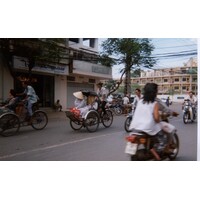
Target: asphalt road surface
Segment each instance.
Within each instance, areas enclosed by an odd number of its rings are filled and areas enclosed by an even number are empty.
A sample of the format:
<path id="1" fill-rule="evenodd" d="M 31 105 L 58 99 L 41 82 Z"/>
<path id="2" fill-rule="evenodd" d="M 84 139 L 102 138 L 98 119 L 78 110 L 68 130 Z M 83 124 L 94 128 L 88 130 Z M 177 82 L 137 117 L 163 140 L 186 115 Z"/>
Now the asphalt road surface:
<path id="1" fill-rule="evenodd" d="M 89 133 L 84 128 L 79 131 L 72 130 L 69 124 L 69 120 L 65 116 L 64 112 L 61 113 L 49 113 L 49 123 L 45 129 L 40 131 L 33 130 L 32 127 L 21 127 L 19 135 L 8 137 L 0 137 L 0 161 L 11 161 L 129 161 L 129 157 L 124 152 L 126 142 L 125 137 L 127 134 L 124 129 L 124 122 L 126 118 L 124 115 L 118 116 L 114 116 L 114 120 L 112 126 L 109 128 L 105 128 L 101 123 L 98 130 L 94 133 Z M 176 161 L 193 161 L 197 160 L 197 122 L 184 124 L 182 118 L 181 104 L 174 104 L 169 107 L 181 114 L 177 117 L 169 120 L 177 128 L 180 141 L 180 150 Z"/>

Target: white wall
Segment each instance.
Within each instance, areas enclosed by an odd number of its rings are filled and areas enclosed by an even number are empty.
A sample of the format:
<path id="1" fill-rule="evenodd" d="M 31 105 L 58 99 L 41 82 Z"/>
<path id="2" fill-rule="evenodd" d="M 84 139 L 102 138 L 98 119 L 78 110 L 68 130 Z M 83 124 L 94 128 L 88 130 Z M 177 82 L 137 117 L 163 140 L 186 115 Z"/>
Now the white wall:
<path id="1" fill-rule="evenodd" d="M 170 95 L 158 95 L 157 97 L 159 98 L 164 97 L 162 98 L 167 98 L 169 96 L 170 98 L 173 102 L 181 103 L 185 100 L 183 99 L 188 95 L 182 94 L 184 95 L 172 95 L 174 96 Z"/>
<path id="2" fill-rule="evenodd" d="M 58 99 L 59 99 L 61 104 L 63 108 L 63 110 L 65 110 L 67 106 L 67 85 L 66 76 L 58 75 L 56 75 L 55 78 L 55 93 L 54 102 Z"/>

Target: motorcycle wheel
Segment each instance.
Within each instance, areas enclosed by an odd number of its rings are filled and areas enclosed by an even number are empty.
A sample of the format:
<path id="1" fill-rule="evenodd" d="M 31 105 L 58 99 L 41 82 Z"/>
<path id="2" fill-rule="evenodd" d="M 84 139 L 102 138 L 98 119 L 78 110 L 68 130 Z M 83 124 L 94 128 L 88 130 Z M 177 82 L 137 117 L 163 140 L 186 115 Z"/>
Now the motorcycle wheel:
<path id="1" fill-rule="evenodd" d="M 141 149 L 137 150 L 137 151 L 135 155 L 131 155 L 130 160 L 133 161 L 144 161 L 148 160 L 146 149 Z"/>
<path id="2" fill-rule="evenodd" d="M 132 118 L 133 117 L 127 117 L 124 124 L 124 128 L 126 132 L 131 132 L 131 130 L 129 130 L 130 125 Z"/>
<path id="3" fill-rule="evenodd" d="M 168 157 L 170 160 L 174 160 L 177 156 L 179 151 L 179 139 L 177 134 L 175 133 L 174 132 L 173 139 L 173 145 L 177 146 L 174 148 L 173 149 L 173 153 L 170 153 L 168 156 Z"/>
<path id="4" fill-rule="evenodd" d="M 189 119 L 189 114 L 188 113 L 184 113 L 183 116 L 183 121 L 186 125 L 188 123 Z"/>

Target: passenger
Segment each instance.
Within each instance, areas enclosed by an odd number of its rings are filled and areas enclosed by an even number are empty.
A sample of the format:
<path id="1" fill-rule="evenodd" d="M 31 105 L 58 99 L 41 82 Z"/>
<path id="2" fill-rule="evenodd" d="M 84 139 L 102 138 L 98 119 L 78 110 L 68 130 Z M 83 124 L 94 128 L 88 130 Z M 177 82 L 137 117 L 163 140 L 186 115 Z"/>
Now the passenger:
<path id="1" fill-rule="evenodd" d="M 17 99 L 16 94 L 14 90 L 12 89 L 10 89 L 9 94 L 9 96 L 5 102 L 5 105 L 0 108 L 3 109 L 8 109 L 14 111 L 15 111 L 16 106 L 17 102 L 18 97 Z"/>
<path id="2" fill-rule="evenodd" d="M 86 106 L 86 102 L 84 98 L 83 93 L 80 91 L 76 92 L 73 93 L 73 94 L 76 98 L 74 102 L 75 107 L 78 109 L 83 107 Z"/>
<path id="3" fill-rule="evenodd" d="M 88 111 L 92 109 L 97 110 L 98 106 L 98 103 L 96 101 L 96 97 L 94 96 L 88 96 L 87 101 L 87 105 L 81 108 L 79 108 L 81 117 L 84 118 Z"/>

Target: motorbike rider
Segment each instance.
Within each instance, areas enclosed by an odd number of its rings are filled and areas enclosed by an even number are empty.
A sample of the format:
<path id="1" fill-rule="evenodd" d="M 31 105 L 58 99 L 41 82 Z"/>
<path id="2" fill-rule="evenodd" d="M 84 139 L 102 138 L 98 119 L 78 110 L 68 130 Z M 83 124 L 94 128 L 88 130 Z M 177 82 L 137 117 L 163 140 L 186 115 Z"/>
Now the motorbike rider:
<path id="1" fill-rule="evenodd" d="M 133 129 L 138 131 L 142 131 L 152 136 L 167 133 L 169 136 L 169 144 L 171 143 L 172 139 L 172 135 L 175 128 L 174 126 L 170 124 L 165 122 L 161 122 L 160 118 L 159 109 L 159 105 L 156 99 L 157 94 L 158 90 L 158 85 L 154 83 L 147 83 L 144 88 L 144 91 L 143 98 L 138 101 L 133 118 L 130 125 L 130 129 Z"/>
<path id="2" fill-rule="evenodd" d="M 193 120 L 194 118 L 195 113 L 196 113 L 197 100 L 196 96 L 195 96 L 193 91 L 190 91 L 188 95 L 186 96 L 182 105 L 182 110 L 184 106 L 186 100 L 189 100 L 191 104 L 191 106 L 189 108 L 190 116 L 193 116 Z"/>
<path id="3" fill-rule="evenodd" d="M 132 110 L 135 110 L 136 106 L 137 106 L 137 102 L 142 98 L 141 91 L 138 87 L 137 89 L 136 87 L 135 92 L 136 95 L 132 104 Z"/>
<path id="4" fill-rule="evenodd" d="M 165 103 L 161 102 L 163 101 L 157 97 L 156 98 L 155 100 L 158 102 L 159 111 L 164 112 L 162 113 L 166 113 L 166 115 L 176 116 L 180 115 L 174 111 L 173 111 L 167 107 Z M 136 97 L 135 95 L 134 102 L 132 104 L 133 111 L 134 111 L 137 105 L 137 103 L 142 97 L 141 91 L 138 87 L 135 91 Z"/>

